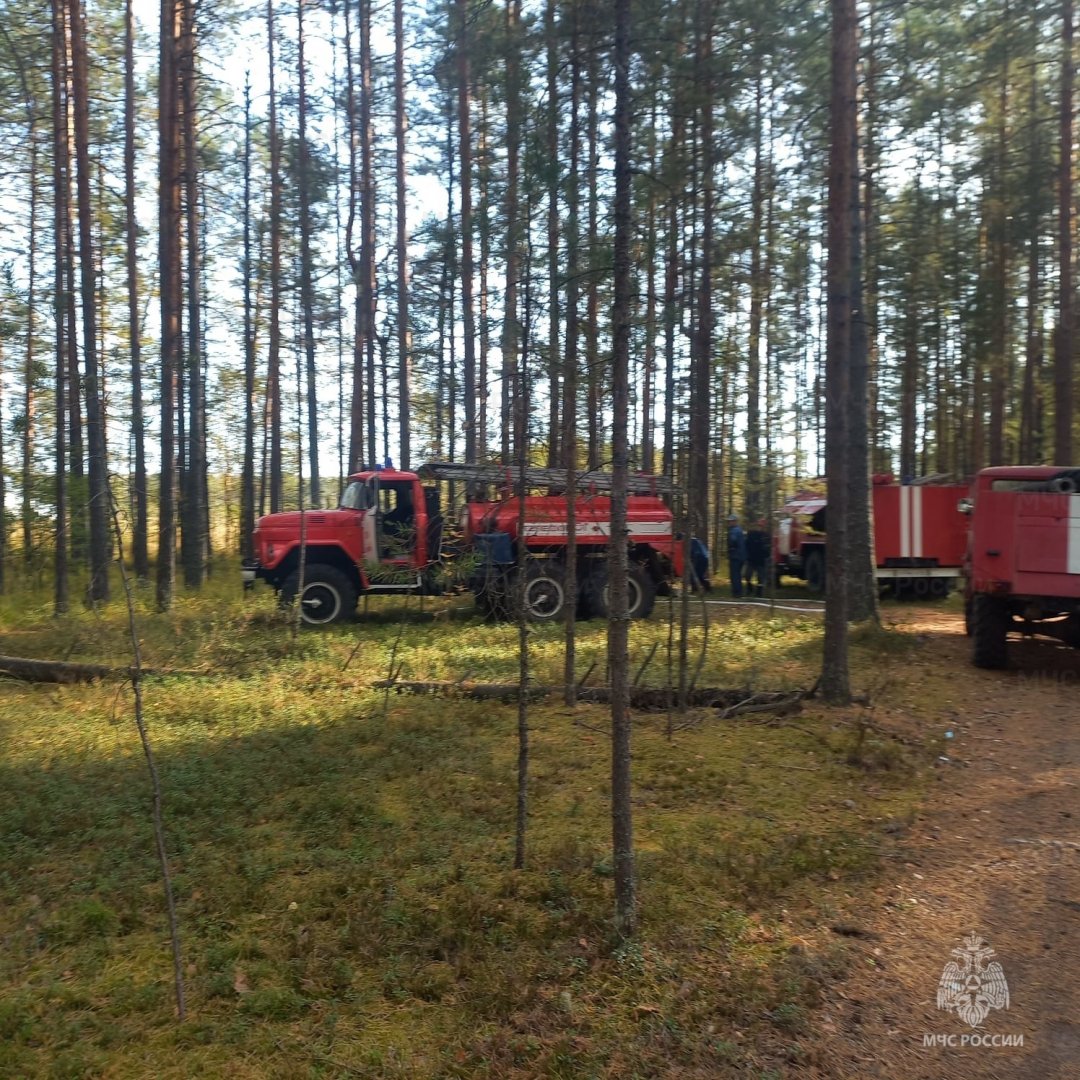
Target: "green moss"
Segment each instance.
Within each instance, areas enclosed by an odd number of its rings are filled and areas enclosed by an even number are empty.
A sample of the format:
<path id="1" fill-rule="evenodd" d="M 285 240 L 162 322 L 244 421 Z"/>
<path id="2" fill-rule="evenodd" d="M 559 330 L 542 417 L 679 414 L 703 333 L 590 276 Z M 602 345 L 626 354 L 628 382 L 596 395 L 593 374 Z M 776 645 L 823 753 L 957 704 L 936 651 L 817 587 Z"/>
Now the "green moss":
<path id="1" fill-rule="evenodd" d="M 847 905 L 879 870 L 880 823 L 909 816 L 920 795 L 922 751 L 813 706 L 778 726 L 699 713 L 669 737 L 666 716 L 635 717 L 635 823 L 643 931 L 628 945 L 613 937 L 607 715 L 597 707 L 533 706 L 527 865 L 512 869 L 517 754 L 515 706 L 374 692 L 369 686 L 400 663 L 403 678 L 513 680 L 517 669 L 517 631 L 475 620 L 467 602 L 371 601 L 366 620 L 293 639 L 267 594 L 239 601 L 215 582 L 216 594 L 179 598 L 171 615 L 155 615 L 149 594 L 139 599 L 146 665 L 212 674 L 146 680 L 145 709 L 164 787 L 166 836 L 178 902 L 190 1020 L 175 1024 L 164 908 L 149 817 L 150 793 L 126 690 L 113 682 L 73 688 L 0 684 L 0 938 L 0 1072 L 12 1075 L 229 1076 L 473 1076 L 482 1068 L 506 1077 L 736 1073 L 747 1063 L 728 1034 L 737 1026 L 781 1061 L 844 957 L 817 937 L 820 911 Z M 819 662 L 820 626 L 810 619 L 726 613 L 691 633 L 691 656 L 708 643 L 698 684 L 767 688 L 809 685 Z M 122 606 L 52 621 L 47 603 L 3 600 L 13 653 L 127 663 Z M 643 682 L 662 686 L 668 672 L 666 606 L 632 629 L 634 668 L 657 646 Z M 918 651 L 858 637 L 856 659 L 874 680 L 904 669 Z M 530 635 L 535 680 L 556 683 L 562 678 L 562 627 L 543 626 Z M 597 621 L 579 628 L 579 663 L 604 669 L 605 626 Z"/>

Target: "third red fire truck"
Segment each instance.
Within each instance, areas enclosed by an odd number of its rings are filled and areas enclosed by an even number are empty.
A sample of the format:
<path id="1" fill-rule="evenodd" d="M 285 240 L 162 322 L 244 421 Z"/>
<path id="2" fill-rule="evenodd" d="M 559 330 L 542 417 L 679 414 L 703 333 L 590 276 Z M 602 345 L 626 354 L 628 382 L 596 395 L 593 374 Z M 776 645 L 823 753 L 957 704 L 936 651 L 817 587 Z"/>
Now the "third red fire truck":
<path id="1" fill-rule="evenodd" d="M 872 496 L 876 575 L 880 585 L 897 596 L 945 597 L 961 577 L 967 540 L 968 522 L 958 503 L 970 493 L 967 485 L 926 480 L 902 485 L 886 474 L 873 477 Z M 778 582 L 782 574 L 803 579 L 813 592 L 824 588 L 827 500 L 823 485 L 820 492 L 804 492 L 787 503 L 782 509 L 774 540 L 774 557 Z"/>

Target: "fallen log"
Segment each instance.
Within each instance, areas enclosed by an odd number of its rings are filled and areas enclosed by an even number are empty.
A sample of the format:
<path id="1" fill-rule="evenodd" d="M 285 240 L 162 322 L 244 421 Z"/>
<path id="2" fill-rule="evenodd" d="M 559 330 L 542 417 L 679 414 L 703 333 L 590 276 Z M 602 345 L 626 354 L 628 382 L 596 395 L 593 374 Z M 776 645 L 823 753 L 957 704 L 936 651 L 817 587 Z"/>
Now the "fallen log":
<path id="1" fill-rule="evenodd" d="M 5 677 L 29 683 L 72 684 L 86 683 L 109 679 L 131 680 L 135 674 L 135 668 L 116 668 L 103 665 L 74 663 L 7 656 L 0 656 L 0 679 Z M 157 675 L 178 675 L 191 676 L 207 674 L 203 672 L 169 671 L 143 668 L 140 673 L 143 677 Z"/>
<path id="2" fill-rule="evenodd" d="M 727 717 L 744 711 L 791 710 L 807 695 L 807 691 L 755 692 L 745 688 L 695 688 L 687 692 L 687 705 L 696 708 L 716 708 L 724 710 Z M 479 700 L 518 701 L 521 687 L 515 683 L 475 683 L 471 682 L 382 680 L 373 685 L 377 689 L 420 695 L 455 696 Z M 664 711 L 675 707 L 679 696 L 676 690 L 663 687 L 630 687 L 630 707 L 643 711 Z M 606 704 L 612 699 L 608 687 L 581 687 L 577 698 L 581 703 Z M 562 692 L 562 687 L 530 685 L 525 693 L 528 700 L 537 700 Z"/>

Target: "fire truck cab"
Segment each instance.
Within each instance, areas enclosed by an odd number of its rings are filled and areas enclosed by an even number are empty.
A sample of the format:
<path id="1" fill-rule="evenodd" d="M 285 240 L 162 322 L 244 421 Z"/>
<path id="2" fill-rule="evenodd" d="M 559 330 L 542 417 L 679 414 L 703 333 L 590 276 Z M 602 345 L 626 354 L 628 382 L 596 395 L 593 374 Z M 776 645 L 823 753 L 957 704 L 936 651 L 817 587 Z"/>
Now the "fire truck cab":
<path id="1" fill-rule="evenodd" d="M 973 659 L 976 666 L 993 669 L 1006 667 L 1008 634 L 1050 636 L 1074 647 L 1080 647 L 1080 468 L 1055 466 L 1006 466 L 984 469 L 978 475 L 967 508 L 971 515 L 970 545 L 965 566 L 965 627 L 973 639 Z"/>

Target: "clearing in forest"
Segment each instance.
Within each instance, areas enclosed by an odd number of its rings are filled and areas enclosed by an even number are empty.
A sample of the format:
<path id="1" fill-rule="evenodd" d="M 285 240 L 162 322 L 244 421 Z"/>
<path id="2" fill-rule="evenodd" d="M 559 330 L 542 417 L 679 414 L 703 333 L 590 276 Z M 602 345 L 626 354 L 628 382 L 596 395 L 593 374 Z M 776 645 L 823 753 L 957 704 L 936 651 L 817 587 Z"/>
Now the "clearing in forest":
<path id="1" fill-rule="evenodd" d="M 403 679 L 512 681 L 517 671 L 517 629 L 479 621 L 466 607 L 374 604 L 352 624 L 292 639 L 267 598 L 244 604 L 221 595 L 184 599 L 168 617 L 140 611 L 146 665 L 208 673 L 147 680 L 145 708 L 165 787 L 165 821 L 183 934 L 188 1020 L 174 1021 L 166 925 L 150 830 L 148 789 L 127 691 L 116 682 L 67 687 L 0 684 L 0 1076 L 726 1077 L 953 1075 L 948 1053 L 964 1054 L 965 1075 L 1028 1075 L 1007 1070 L 1029 1060 L 1051 1077 L 1071 1038 L 1065 998 L 1075 984 L 1075 859 L 1065 802 L 1076 768 L 1066 709 L 1075 657 L 1050 647 L 1019 674 L 988 675 L 969 668 L 956 603 L 931 612 L 889 607 L 886 630 L 855 634 L 854 679 L 872 704 L 831 711 L 810 700 L 796 714 L 640 713 L 635 717 L 635 824 L 643 930 L 632 943 L 613 941 L 606 717 L 603 707 L 533 704 L 528 866 L 512 870 L 517 748 L 514 704 L 389 694 L 371 688 L 395 666 Z M 820 621 L 807 613 L 713 607 L 699 685 L 778 690 L 810 685 L 819 665 Z M 933 1001 L 951 947 L 976 929 L 1002 956 L 1013 1003 L 986 1021 L 987 1030 L 1025 1032 L 1022 1051 L 922 1050 L 921 1031 L 962 1033 L 963 1025 Z M 55 622 L 25 598 L 4 612 L 4 653 L 126 665 L 125 618 L 119 607 Z M 632 629 L 634 666 L 657 646 L 643 683 L 666 682 L 671 632 L 664 605 Z M 540 626 L 530 636 L 535 681 L 558 684 L 562 663 L 561 626 Z M 602 679 L 605 625 L 581 626 L 578 665 Z M 694 663 L 705 631 L 691 629 Z"/>

